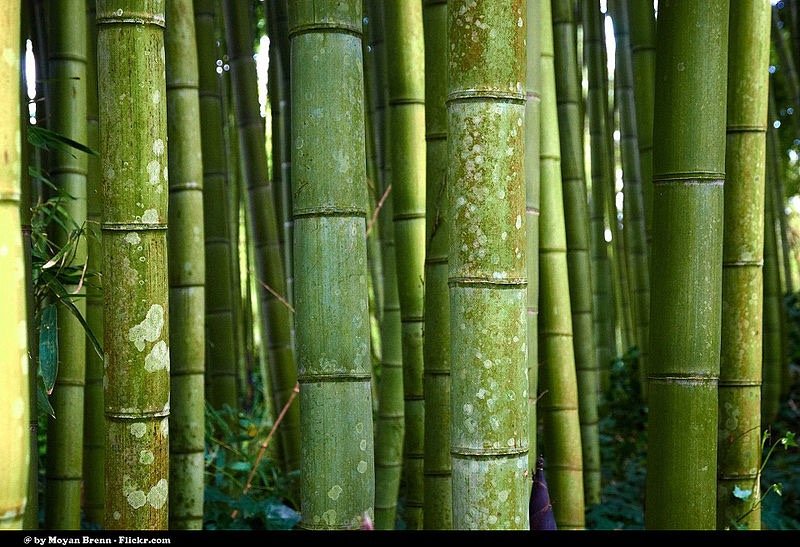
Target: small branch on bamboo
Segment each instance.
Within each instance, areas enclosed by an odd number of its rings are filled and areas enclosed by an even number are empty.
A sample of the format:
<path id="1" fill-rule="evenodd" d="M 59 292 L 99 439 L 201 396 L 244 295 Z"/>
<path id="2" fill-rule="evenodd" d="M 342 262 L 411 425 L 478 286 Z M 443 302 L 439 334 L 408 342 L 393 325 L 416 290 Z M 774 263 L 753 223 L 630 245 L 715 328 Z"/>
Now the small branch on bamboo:
<path id="1" fill-rule="evenodd" d="M 391 192 L 392 186 L 390 183 L 386 188 L 375 208 L 366 229 L 366 235 L 369 235 L 386 200 Z"/>
<path id="2" fill-rule="evenodd" d="M 296 383 L 291 394 L 274 423 L 270 431 L 265 439 L 261 444 L 259 452 L 253 465 L 242 493 L 242 496 L 246 495 L 252 487 L 252 483 L 260 462 L 264 455 L 274 434 L 294 400 L 299 393 L 299 383 Z M 230 514 L 232 519 L 238 518 L 239 510 L 237 509 Z"/>
<path id="3" fill-rule="evenodd" d="M 295 313 L 295 309 L 293 307 L 285 298 L 264 282 L 257 278 L 258 283 L 269 292 L 274 296 L 283 304 L 293 313 Z M 252 275 L 256 275 L 251 269 L 250 272 Z"/>

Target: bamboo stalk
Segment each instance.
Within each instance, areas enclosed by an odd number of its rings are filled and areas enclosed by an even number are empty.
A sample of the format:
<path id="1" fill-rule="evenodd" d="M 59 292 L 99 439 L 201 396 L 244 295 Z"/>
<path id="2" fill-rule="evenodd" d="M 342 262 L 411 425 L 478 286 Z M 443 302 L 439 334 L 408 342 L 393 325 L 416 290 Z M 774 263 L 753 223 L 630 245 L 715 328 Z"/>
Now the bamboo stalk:
<path id="1" fill-rule="evenodd" d="M 375 488 L 374 478 L 372 409 L 370 388 L 371 366 L 366 258 L 366 205 L 361 0 L 302 0 L 289 3 L 289 32 L 291 47 L 293 140 L 292 175 L 296 286 L 295 300 L 302 428 L 301 489 L 302 526 L 311 529 L 357 529 L 363 516 L 372 520 Z"/>
<path id="2" fill-rule="evenodd" d="M 24 254 L 20 229 L 20 184 L 22 177 L 20 130 L 20 60 L 19 49 L 21 15 L 19 1 L 11 1 L 0 4 L 0 28 L 5 29 L 0 35 L 0 49 L 10 53 L 6 62 L 0 63 L 0 103 L 7 114 L 0 123 L 0 219 L 3 228 L 0 232 L 0 248 L 7 250 L 0 257 L 0 282 L 6 289 L 4 301 L 3 327 L 0 331 L 0 347 L 4 348 L 0 365 L 3 371 L 3 380 L 0 384 L 0 430 L 5 440 L 0 446 L 0 505 L 0 529 L 22 529 L 25 510 L 29 468 L 28 391 L 28 369 L 24 261 Z"/>
<path id="3" fill-rule="evenodd" d="M 192 0 L 168 0 L 167 5 L 167 25 L 165 33 L 168 132 L 169 200 L 169 256 L 171 373 L 170 458 L 170 529 L 203 529 L 205 403 L 204 384 L 205 362 L 205 265 L 203 202 L 203 170 L 198 77 L 198 61 Z"/>
<path id="4" fill-rule="evenodd" d="M 570 3 L 554 2 L 552 16 L 554 44 L 554 64 L 560 68 L 555 73 L 561 152 L 561 167 L 567 248 L 568 269 L 575 361 L 578 386 L 581 445 L 583 451 L 584 495 L 586 504 L 600 503 L 600 464 L 597 404 L 598 366 L 595 350 L 595 337 L 592 310 L 592 287 L 588 204 L 584 166 L 582 100 L 577 55 L 576 25 Z"/>
<path id="5" fill-rule="evenodd" d="M 580 529 L 584 527 L 584 495 L 581 440 L 578 410 L 578 397 L 568 275 L 567 249 L 561 169 L 560 140 L 557 111 L 551 10 L 550 0 L 542 0 L 540 16 L 542 100 L 540 140 L 541 202 L 539 257 L 540 360 L 539 391 L 541 395 L 538 410 L 544 425 L 542 438 L 550 496 L 557 525 L 561 529 Z"/>
<path id="6" fill-rule="evenodd" d="M 654 131 L 654 208 L 652 254 L 652 297 L 650 333 L 648 449 L 645 522 L 647 529 L 711 529 L 716 527 L 716 507 L 718 388 L 720 348 L 723 198 L 728 28 L 728 0 L 714 0 L 701 4 L 689 2 L 663 2 L 659 4 Z"/>
<path id="7" fill-rule="evenodd" d="M 159 0 L 101 0 L 97 1 L 100 150 L 103 194 L 102 231 L 103 236 L 104 320 L 105 374 L 104 378 L 106 442 L 105 459 L 105 529 L 167 529 L 168 520 L 169 347 L 169 316 L 167 270 L 167 224 L 166 91 L 164 57 L 164 4 Z"/>
<path id="8" fill-rule="evenodd" d="M 459 529 L 528 529 L 528 400 L 527 355 L 525 189 L 524 153 L 525 135 L 525 21 L 528 14 L 524 0 L 507 2 L 459 0 L 448 5 L 448 40 L 449 46 L 447 114 L 449 155 L 447 176 L 450 231 L 449 273 L 451 341 L 451 432 L 453 527 Z"/>

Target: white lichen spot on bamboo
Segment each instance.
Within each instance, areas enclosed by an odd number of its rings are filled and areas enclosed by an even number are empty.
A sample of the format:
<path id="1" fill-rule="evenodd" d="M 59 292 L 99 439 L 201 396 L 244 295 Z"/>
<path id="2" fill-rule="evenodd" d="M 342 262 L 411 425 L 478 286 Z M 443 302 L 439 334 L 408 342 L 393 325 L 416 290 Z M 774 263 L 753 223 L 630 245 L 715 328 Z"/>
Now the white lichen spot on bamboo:
<path id="1" fill-rule="evenodd" d="M 147 449 L 145 449 L 140 451 L 139 458 L 139 463 L 146 465 L 152 465 L 155 459 L 154 455 L 152 451 Z"/>
<path id="2" fill-rule="evenodd" d="M 342 489 L 340 485 L 334 485 L 328 492 L 327 494 L 329 498 L 335 501 L 338 500 L 339 497 L 343 490 Z"/>
<path id="3" fill-rule="evenodd" d="M 121 516 L 121 513 L 118 511 L 114 511 L 113 515 L 112 516 L 114 520 L 120 520 Z"/>
<path id="4" fill-rule="evenodd" d="M 325 511 L 322 515 L 322 519 L 327 525 L 332 526 L 336 523 L 336 511 L 332 509 Z"/>
<path id="5" fill-rule="evenodd" d="M 164 325 L 165 314 L 164 309 L 160 304 L 153 304 L 148 311 L 144 320 L 140 323 L 129 330 L 128 337 L 129 341 L 133 342 L 138 351 L 144 351 L 145 346 L 145 342 L 153 342 L 159 339 Z"/>
<path id="6" fill-rule="evenodd" d="M 141 490 L 135 490 L 127 494 L 126 498 L 129 505 L 134 509 L 138 509 L 144 506 L 147 500 L 145 493 Z"/>
<path id="7" fill-rule="evenodd" d="M 161 156 L 163 153 L 165 148 L 164 141 L 161 139 L 157 139 L 154 141 L 153 148 L 153 153 L 157 156 Z"/>
<path id="8" fill-rule="evenodd" d="M 136 232 L 128 232 L 124 237 L 124 241 L 131 245 L 138 245 L 141 241 L 140 235 Z"/>
<path id="9" fill-rule="evenodd" d="M 154 224 L 158 223 L 159 218 L 158 213 L 156 209 L 151 208 L 144 211 L 141 218 L 143 223 L 150 224 Z"/>
<path id="10" fill-rule="evenodd" d="M 366 439 L 362 439 L 359 444 L 360 450 L 365 451 L 366 451 L 367 447 L 367 441 Z"/>
<path id="11" fill-rule="evenodd" d="M 166 439 L 169 435 L 169 422 L 168 418 L 164 418 L 161 422 L 159 426 L 159 432 L 161 437 Z"/>
<path id="12" fill-rule="evenodd" d="M 147 503 L 152 507 L 156 509 L 160 509 L 165 505 L 168 498 L 168 480 L 161 478 L 150 490 L 147 495 Z"/>
<path id="13" fill-rule="evenodd" d="M 161 94 L 159 90 L 154 90 L 151 96 L 152 103 L 156 105 L 160 103 L 161 99 Z"/>
<path id="14" fill-rule="evenodd" d="M 362 460 L 358 463 L 357 467 L 357 471 L 362 474 L 363 474 L 367 471 L 368 465 L 366 461 Z"/>
<path id="15" fill-rule="evenodd" d="M 140 422 L 136 422 L 129 426 L 129 430 L 132 435 L 137 438 L 141 438 L 145 435 L 146 431 L 146 425 Z"/>
<path id="16" fill-rule="evenodd" d="M 155 372 L 161 370 L 165 370 L 169 371 L 170 365 L 170 360 L 168 348 L 165 341 L 159 340 L 153 347 L 146 357 L 144 369 L 148 372 Z"/>
<path id="17" fill-rule="evenodd" d="M 159 184 L 159 179 L 161 172 L 161 166 L 159 160 L 152 160 L 147 164 L 146 168 L 148 173 L 149 183 L 154 186 Z"/>

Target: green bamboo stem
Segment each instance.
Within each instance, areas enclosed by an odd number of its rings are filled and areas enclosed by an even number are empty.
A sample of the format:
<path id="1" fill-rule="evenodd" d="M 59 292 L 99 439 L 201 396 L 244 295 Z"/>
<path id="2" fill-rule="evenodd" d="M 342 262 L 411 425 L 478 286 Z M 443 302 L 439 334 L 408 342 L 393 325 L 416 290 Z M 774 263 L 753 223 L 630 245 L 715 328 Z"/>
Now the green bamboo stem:
<path id="1" fill-rule="evenodd" d="M 271 146 L 272 160 L 272 189 L 278 222 L 279 242 L 284 263 L 288 301 L 292 302 L 293 295 L 292 250 L 292 234 L 290 172 L 289 147 L 289 121 L 290 113 L 288 77 L 284 77 L 284 57 L 289 57 L 289 52 L 279 49 L 282 43 L 279 35 L 278 14 L 278 1 L 272 0 L 268 5 L 267 27 L 270 40 L 269 53 L 271 74 L 268 79 L 268 96 L 271 108 L 272 138 Z"/>
<path id="2" fill-rule="evenodd" d="M 783 361 L 781 331 L 782 296 L 780 289 L 780 269 L 777 254 L 777 246 L 774 191 L 772 187 L 775 183 L 777 162 L 775 158 L 777 141 L 774 128 L 767 128 L 766 151 L 767 156 L 764 216 L 764 247 L 763 284 L 763 331 L 761 401 L 761 429 L 767 429 L 776 417 L 779 409 Z"/>
<path id="3" fill-rule="evenodd" d="M 45 500 L 45 524 L 48 529 L 80 529 L 81 489 L 83 468 L 84 392 L 86 360 L 86 337 L 80 321 L 66 305 L 58 304 L 58 374 L 50 401 L 56 417 L 48 423 L 46 471 L 47 493 Z M 48 128 L 79 143 L 87 143 L 86 86 L 87 26 L 85 0 L 50 1 L 47 6 L 49 42 L 48 61 L 50 80 L 48 85 L 49 115 Z M 51 150 L 50 154 L 49 177 L 62 196 L 60 204 L 73 224 L 52 230 L 52 240 L 59 249 L 69 242 L 72 230 L 83 227 L 86 221 L 86 195 L 87 155 L 73 150 Z M 86 313 L 85 287 L 78 285 L 64 285 L 71 302 L 84 317 Z M 87 258 L 86 239 L 80 238 L 69 266 L 83 267 Z"/>
<path id="4" fill-rule="evenodd" d="M 375 79 L 370 82 L 374 88 L 373 94 L 375 102 L 375 132 L 376 156 L 381 184 L 379 188 L 383 203 L 378 217 L 383 275 L 384 297 L 381 326 L 381 380 L 379 386 L 379 404 L 377 429 L 375 443 L 376 494 L 375 503 L 375 525 L 377 529 L 393 529 L 395 525 L 398 493 L 401 477 L 405 427 L 403 388 L 401 317 L 397 283 L 396 253 L 393 220 L 393 200 L 391 196 L 391 159 L 388 153 L 389 142 L 388 120 L 386 114 L 386 53 L 383 36 L 383 2 L 376 0 L 367 2 L 370 24 L 370 40 L 373 53 Z"/>
<path id="5" fill-rule="evenodd" d="M 365 27 L 367 39 L 362 44 L 364 63 L 365 113 L 365 129 L 367 165 L 368 213 L 370 220 L 375 215 L 376 207 L 381 197 L 380 190 L 381 185 L 379 171 L 378 144 L 376 136 L 375 112 L 376 92 L 374 80 L 376 79 L 374 53 L 370 44 L 374 31 L 373 27 L 375 23 L 368 15 L 365 19 L 367 22 Z M 373 223 L 367 235 L 367 254 L 373 298 L 371 312 L 380 324 L 382 320 L 382 315 L 384 299 L 383 276 L 379 223 Z M 363 0 L 364 12 L 368 14 L 368 2 Z M 378 398 L 374 397 L 373 403 L 378 405 Z M 375 382 L 372 390 L 378 389 Z"/>
<path id="6" fill-rule="evenodd" d="M 615 93 L 619 111 L 620 145 L 624 185 L 624 237 L 627 259 L 627 267 L 631 289 L 637 344 L 639 348 L 639 367 L 642 383 L 646 390 L 646 378 L 649 354 L 650 276 L 643 195 L 637 132 L 637 113 L 634 92 L 634 77 L 629 34 L 628 0 L 617 0 L 613 3 L 614 25 L 617 46 L 616 51 Z"/>
<path id="7" fill-rule="evenodd" d="M 539 352 L 538 342 L 539 320 L 539 228 L 540 206 L 540 138 L 541 116 L 541 44 L 538 27 L 534 22 L 539 21 L 541 8 L 539 0 L 526 0 L 527 21 L 526 32 L 525 137 L 525 183 L 526 205 L 526 263 L 528 279 L 527 297 L 527 344 L 528 350 L 527 363 L 528 385 L 527 389 L 528 403 L 528 437 L 529 441 L 528 468 L 529 476 L 532 482 L 535 474 L 538 456 L 537 445 L 537 408 Z"/>
<path id="8" fill-rule="evenodd" d="M 292 174 L 296 285 L 295 297 L 302 434 L 301 526 L 312 529 L 358 529 L 361 518 L 373 518 L 374 480 L 372 407 L 370 387 L 371 363 L 366 262 L 366 199 L 362 48 L 361 39 L 362 11 L 361 0 L 302 0 L 289 3 L 289 32 L 291 45 L 293 154 Z"/>
<path id="9" fill-rule="evenodd" d="M 769 28 L 770 10 L 768 4 L 759 0 L 732 2 L 730 11 L 728 57 L 726 176 L 724 216 L 722 290 L 721 356 L 720 360 L 717 501 L 717 529 L 743 525 L 748 529 L 761 529 L 759 474 L 761 463 L 760 406 L 762 345 L 761 333 L 763 280 L 762 275 L 764 240 L 763 218 L 768 82 L 768 72 L 763 68 L 769 64 Z M 743 500 L 734 495 L 737 488 L 741 490 L 752 490 L 751 496 Z"/>
<path id="10" fill-rule="evenodd" d="M 102 231 L 103 237 L 104 317 L 107 327 L 104 333 L 105 369 L 104 373 L 106 433 L 105 529 L 166 529 L 168 521 L 168 420 L 170 405 L 167 258 L 167 229 L 166 92 L 164 58 L 164 4 L 162 0 L 101 0 L 97 2 L 100 127 L 100 149 L 103 195 Z"/>
<path id="11" fill-rule="evenodd" d="M 289 307 L 285 301 L 287 293 L 277 228 L 277 220 L 267 168 L 264 128 L 259 113 L 256 72 L 249 35 L 249 11 L 247 3 L 231 0 L 224 0 L 223 9 L 231 70 L 233 103 L 239 138 L 243 183 L 247 190 L 246 195 L 255 251 L 257 280 L 261 282 L 260 292 L 264 340 L 267 346 L 274 409 L 281 409 L 286 404 L 297 382 L 297 374 L 291 336 L 291 320 Z M 281 425 L 280 435 L 284 464 L 287 470 L 299 469 L 300 461 L 299 405 L 291 405 Z"/>
<path id="12" fill-rule="evenodd" d="M 104 523 L 104 454 L 105 446 L 103 401 L 103 358 L 87 343 L 86 352 L 86 380 L 84 404 L 83 507 L 88 521 L 99 524 Z M 86 321 L 98 341 L 103 339 L 103 300 L 101 268 L 103 252 L 100 226 L 102 207 L 102 198 L 100 160 L 99 156 L 89 156 L 87 167 L 87 221 L 86 225 L 88 256 L 86 292 Z M 97 34 L 95 1 L 86 2 L 87 34 L 86 98 L 87 145 L 94 150 L 99 149 L 99 127 L 97 67 Z"/>
<path id="13" fill-rule="evenodd" d="M 541 63 L 542 93 L 540 142 L 541 200 L 539 255 L 540 363 L 539 391 L 541 395 L 538 411 L 544 425 L 542 438 L 550 496 L 558 529 L 582 529 L 584 525 L 584 497 L 582 451 L 578 407 L 578 397 L 568 275 L 567 247 L 564 211 L 559 127 L 557 113 L 552 20 L 549 0 L 542 0 L 540 14 Z"/>
<path id="14" fill-rule="evenodd" d="M 652 0 L 619 0 L 628 4 L 630 28 L 630 48 L 632 60 L 633 82 L 635 101 L 637 137 L 646 234 L 648 244 L 650 243 L 652 231 L 652 204 L 653 186 L 652 182 L 653 128 L 653 105 L 655 82 L 655 50 L 656 24 Z"/>
<path id="15" fill-rule="evenodd" d="M 26 322 L 28 357 L 30 363 L 38 363 L 38 336 L 35 319 L 35 300 L 33 295 L 32 246 L 31 240 L 32 232 L 32 178 L 24 175 L 20 180 L 20 219 L 25 272 L 26 302 Z M 28 374 L 29 453 L 37 457 L 29 457 L 27 499 L 23 520 L 23 530 L 38 530 L 39 497 L 38 492 L 38 407 L 37 403 L 38 383 L 37 374 Z M 28 135 L 29 119 L 26 70 L 19 70 L 20 82 L 20 166 L 29 167 L 32 158 Z M 21 9 L 20 55 L 26 51 L 27 42 L 31 24 L 31 10 L 28 2 L 22 2 Z M 23 60 L 19 67 L 24 67 Z"/>
<path id="16" fill-rule="evenodd" d="M 453 527 L 457 529 L 528 529 L 528 401 L 527 354 L 525 188 L 524 153 L 526 3 L 522 0 L 507 2 L 457 0 L 448 5 L 448 88 L 447 111 L 449 160 L 447 173 L 450 232 L 449 272 L 451 341 L 451 432 Z"/>
<path id="17" fill-rule="evenodd" d="M 29 468 L 28 391 L 29 393 L 27 342 L 24 254 L 20 229 L 20 190 L 22 175 L 20 129 L 20 54 L 19 49 L 21 13 L 19 1 L 8 1 L 0 6 L 0 48 L 9 54 L 0 66 L 0 102 L 6 114 L 0 124 L 0 219 L 1 224 L 0 248 L 6 250 L 0 256 L 0 283 L 6 288 L 3 318 L 3 327 L 0 331 L 0 345 L 3 349 L 1 366 L 4 380 L 0 383 L 0 414 L 4 417 L 0 424 L 4 441 L 0 446 L 0 508 L 0 529 L 22 529 L 26 504 Z"/>
<path id="18" fill-rule="evenodd" d="M 554 64 L 560 68 L 555 73 L 561 152 L 561 166 L 565 220 L 569 284 L 571 306 L 574 350 L 579 401 L 579 415 L 583 455 L 584 490 L 585 504 L 600 503 L 600 464 L 597 404 L 598 366 L 595 350 L 595 337 L 592 310 L 592 287 L 588 203 L 585 176 L 583 141 L 582 102 L 577 55 L 576 27 L 572 8 L 569 2 L 553 2 L 552 16 L 554 47 Z"/>
<path id="19" fill-rule="evenodd" d="M 425 130 L 427 166 L 426 171 L 426 218 L 424 378 L 425 407 L 424 468 L 424 529 L 452 529 L 452 471 L 449 439 L 445 433 L 450 430 L 450 343 L 449 298 L 447 285 L 449 234 L 447 203 L 447 112 L 446 108 L 447 88 L 447 0 L 425 0 L 423 7 L 425 54 Z"/>
<path id="20" fill-rule="evenodd" d="M 165 33 L 168 134 L 169 196 L 169 256 L 171 373 L 170 458 L 170 529 L 199 529 L 203 528 L 205 403 L 204 386 L 205 360 L 205 264 L 203 204 L 203 172 L 197 53 L 193 4 L 193 0 L 167 0 L 167 25 Z"/>
<path id="21" fill-rule="evenodd" d="M 609 246 L 605 239 L 607 194 L 613 186 L 612 169 L 607 147 L 608 131 L 607 121 L 609 113 L 608 98 L 605 31 L 602 12 L 591 0 L 583 0 L 582 9 L 584 36 L 584 55 L 588 69 L 588 92 L 587 99 L 590 128 L 591 156 L 591 195 L 589 200 L 592 244 L 594 330 L 596 335 L 595 354 L 599 369 L 600 391 L 605 391 L 609 384 L 610 365 L 616 355 L 615 344 L 613 292 Z M 616 223 L 616 218 L 611 218 L 609 224 Z"/>
<path id="22" fill-rule="evenodd" d="M 242 360 L 236 339 L 235 303 L 238 297 L 234 265 L 238 252 L 238 222 L 236 222 L 237 232 L 231 233 L 232 225 L 229 218 L 231 186 L 228 177 L 220 78 L 215 71 L 217 52 L 213 40 L 206 38 L 217 35 L 218 21 L 213 0 L 194 0 L 195 34 L 204 38 L 196 41 L 198 61 L 198 83 L 203 189 L 203 210 L 205 246 L 205 307 L 206 337 L 205 355 L 208 384 L 206 396 L 213 407 L 220 408 L 226 404 L 235 409 L 238 404 L 238 392 L 236 382 L 236 363 Z"/>
<path id="23" fill-rule="evenodd" d="M 712 0 L 703 3 L 667 1 L 659 3 L 654 130 L 654 209 L 652 251 L 652 294 L 650 341 L 648 449 L 645 524 L 648 529 L 712 529 L 716 527 L 717 430 L 720 347 L 723 203 L 728 27 L 728 0 Z"/>
<path id="24" fill-rule="evenodd" d="M 426 162 L 424 84 L 424 53 L 421 0 L 398 0 L 384 4 L 384 28 L 387 56 L 388 101 L 390 122 L 389 154 L 392 167 L 393 228 L 395 233 L 397 280 L 401 317 L 405 429 L 403 474 L 406 486 L 405 491 L 406 500 L 405 521 L 408 529 L 421 529 L 423 524 L 423 461 L 424 449 L 423 352 L 423 291 L 425 248 L 425 167 Z"/>

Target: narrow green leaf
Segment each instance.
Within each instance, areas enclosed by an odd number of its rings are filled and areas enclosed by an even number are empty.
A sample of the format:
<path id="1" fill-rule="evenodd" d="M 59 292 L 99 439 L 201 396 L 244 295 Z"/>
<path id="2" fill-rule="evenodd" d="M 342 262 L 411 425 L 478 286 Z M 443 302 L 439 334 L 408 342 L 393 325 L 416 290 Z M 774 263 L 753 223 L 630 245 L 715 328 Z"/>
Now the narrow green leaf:
<path id="1" fill-rule="evenodd" d="M 56 307 L 54 304 L 49 304 L 42 310 L 40 318 L 39 351 L 39 365 L 44 383 L 45 390 L 48 395 L 52 392 L 56 380 L 58 364 L 57 314 Z"/>

